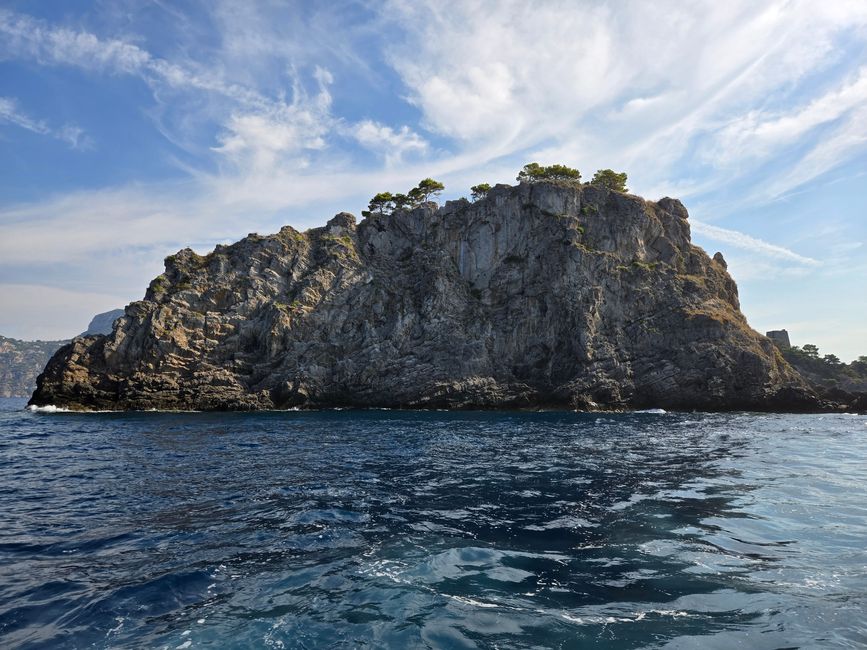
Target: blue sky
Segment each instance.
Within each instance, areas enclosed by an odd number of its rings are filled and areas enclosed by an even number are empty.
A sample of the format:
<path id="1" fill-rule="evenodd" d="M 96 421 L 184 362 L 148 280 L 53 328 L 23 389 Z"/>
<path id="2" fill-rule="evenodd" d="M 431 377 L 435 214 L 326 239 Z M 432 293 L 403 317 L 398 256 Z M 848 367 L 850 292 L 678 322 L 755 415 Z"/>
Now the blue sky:
<path id="1" fill-rule="evenodd" d="M 252 232 L 272 232 L 287 223 L 300 228 L 318 226 L 340 209 L 359 213 L 376 190 L 405 190 L 427 175 L 446 182 L 444 199 L 463 196 L 475 182 L 513 182 L 517 170 L 528 161 L 576 165 L 587 177 L 604 166 L 628 172 L 631 190 L 649 199 L 679 196 L 690 210 L 694 241 L 709 252 L 722 251 L 739 286 L 743 310 L 756 330 L 787 327 L 796 345 L 810 342 L 847 360 L 867 352 L 867 9 L 864 0 L 824 2 L 471 2 L 171 2 L 167 0 L 32 2 L 4 0 L 0 13 L 0 334 L 22 338 L 63 338 L 83 330 L 92 315 L 139 299 L 165 256 L 186 245 L 202 251 Z"/>

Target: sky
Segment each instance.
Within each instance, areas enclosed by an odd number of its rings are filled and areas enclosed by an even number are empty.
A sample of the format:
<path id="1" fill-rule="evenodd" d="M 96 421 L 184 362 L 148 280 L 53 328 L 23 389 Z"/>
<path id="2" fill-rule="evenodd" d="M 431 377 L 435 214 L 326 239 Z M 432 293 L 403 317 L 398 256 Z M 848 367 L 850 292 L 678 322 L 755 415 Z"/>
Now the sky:
<path id="1" fill-rule="evenodd" d="M 271 233 L 287 223 L 299 229 L 320 226 L 339 210 L 358 214 L 377 191 L 404 191 L 429 175 L 446 184 L 441 200 L 466 196 L 474 183 L 515 183 L 516 172 L 528 161 L 576 166 L 587 179 L 600 167 L 628 172 L 630 190 L 647 198 L 679 197 L 689 209 L 694 243 L 724 255 L 739 287 L 742 309 L 755 330 L 787 328 L 794 344 L 813 343 L 847 361 L 867 351 L 867 1 L 803 1 L 491 1 L 403 0 L 372 2 L 102 0 L 53 2 L 0 0 L 0 334 L 23 339 L 65 339 L 83 330 L 93 315 L 142 298 L 149 280 L 162 272 L 164 257 L 188 245 L 201 253 L 254 232 Z"/>

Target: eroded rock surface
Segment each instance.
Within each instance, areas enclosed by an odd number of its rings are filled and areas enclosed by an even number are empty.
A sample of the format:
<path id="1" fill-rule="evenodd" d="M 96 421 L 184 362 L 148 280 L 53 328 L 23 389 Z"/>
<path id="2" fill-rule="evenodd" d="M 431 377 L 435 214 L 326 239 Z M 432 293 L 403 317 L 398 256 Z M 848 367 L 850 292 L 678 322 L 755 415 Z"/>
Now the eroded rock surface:
<path id="1" fill-rule="evenodd" d="M 324 227 L 301 233 L 288 226 L 272 236 L 253 235 L 201 257 L 188 248 L 166 259 L 166 272 L 151 283 L 143 300 L 129 305 L 111 335 L 79 338 L 57 352 L 41 377 L 31 403 L 87 409 L 260 409 L 331 406 L 494 408 L 662 408 L 815 410 L 816 398 L 768 339 L 749 328 L 739 309 L 737 289 L 720 254 L 713 259 L 691 243 L 687 211 L 679 201 L 667 198 L 655 202 L 595 187 L 540 183 L 496 187 L 480 202 L 453 201 L 440 208 L 430 202 L 410 212 L 369 217 L 356 226 L 354 216 L 341 212 Z"/>

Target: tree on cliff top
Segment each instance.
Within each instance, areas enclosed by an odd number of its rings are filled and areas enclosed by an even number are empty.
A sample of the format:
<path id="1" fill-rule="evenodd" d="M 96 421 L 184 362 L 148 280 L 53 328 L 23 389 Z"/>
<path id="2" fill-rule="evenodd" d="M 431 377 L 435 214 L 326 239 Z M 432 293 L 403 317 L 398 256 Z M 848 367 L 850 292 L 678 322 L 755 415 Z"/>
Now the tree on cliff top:
<path id="1" fill-rule="evenodd" d="M 396 210 L 412 209 L 429 200 L 434 196 L 440 193 L 444 188 L 443 184 L 430 178 L 426 178 L 406 194 L 401 193 L 379 192 L 369 202 L 368 210 L 362 212 L 363 216 L 368 217 L 375 213 L 383 216 L 392 214 Z"/>
<path id="2" fill-rule="evenodd" d="M 394 210 L 397 211 L 405 209 L 408 207 L 414 207 L 411 198 L 406 194 L 401 193 L 397 193 L 393 195 L 393 202 Z"/>
<path id="3" fill-rule="evenodd" d="M 532 182 L 543 179 L 544 174 L 544 168 L 537 163 L 534 162 L 526 164 L 518 174 L 517 179 L 520 182 Z"/>
<path id="4" fill-rule="evenodd" d="M 487 183 L 482 183 L 471 187 L 471 194 L 473 201 L 477 201 L 485 198 L 487 194 L 491 189 L 491 185 Z"/>
<path id="5" fill-rule="evenodd" d="M 426 178 L 419 182 L 419 184 L 409 192 L 409 198 L 415 200 L 419 203 L 429 201 L 432 197 L 437 195 L 444 190 L 444 184 L 431 178 Z"/>
<path id="6" fill-rule="evenodd" d="M 369 201 L 369 211 L 372 213 L 377 212 L 381 215 L 390 214 L 394 207 L 394 196 L 389 192 L 379 192 Z"/>
<path id="7" fill-rule="evenodd" d="M 579 170 L 563 165 L 557 164 L 546 166 L 542 166 L 535 162 L 525 165 L 516 178 L 520 182 L 557 181 L 563 181 L 580 182 L 581 175 Z"/>
<path id="8" fill-rule="evenodd" d="M 610 169 L 602 169 L 597 171 L 590 184 L 602 186 L 614 191 L 621 192 L 628 192 L 626 185 L 627 177 L 626 172 L 618 173 Z"/>

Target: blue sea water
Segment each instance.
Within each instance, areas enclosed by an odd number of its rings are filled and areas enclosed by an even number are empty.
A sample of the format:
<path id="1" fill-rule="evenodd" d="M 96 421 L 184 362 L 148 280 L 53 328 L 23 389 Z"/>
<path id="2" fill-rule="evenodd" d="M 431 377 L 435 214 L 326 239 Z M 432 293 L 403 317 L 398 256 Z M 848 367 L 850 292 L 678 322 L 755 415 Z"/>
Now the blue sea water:
<path id="1" fill-rule="evenodd" d="M 425 648 L 809 648 L 867 646 L 867 417 L 846 415 L 481 413 L 350 411 L 243 414 L 35 414 L 23 411 L 23 400 L 0 400 L 0 646 L 7 648 Z"/>

